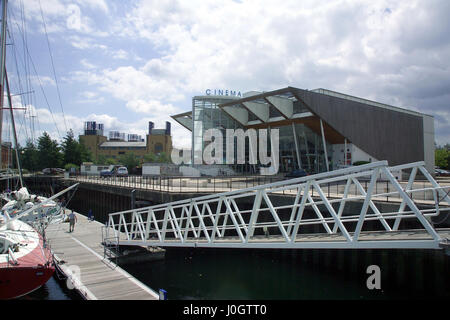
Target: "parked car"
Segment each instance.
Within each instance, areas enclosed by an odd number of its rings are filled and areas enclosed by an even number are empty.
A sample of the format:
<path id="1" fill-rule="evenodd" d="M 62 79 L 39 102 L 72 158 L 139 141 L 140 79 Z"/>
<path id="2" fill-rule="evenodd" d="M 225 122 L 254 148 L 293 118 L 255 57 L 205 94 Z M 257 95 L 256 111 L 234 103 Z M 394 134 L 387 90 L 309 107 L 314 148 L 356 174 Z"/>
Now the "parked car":
<path id="1" fill-rule="evenodd" d="M 284 176 L 287 178 L 294 178 L 303 177 L 309 175 L 305 170 L 301 169 L 297 169 L 293 170 L 289 173 Z"/>
<path id="2" fill-rule="evenodd" d="M 116 167 L 110 170 L 111 169 L 105 169 L 100 171 L 100 177 L 112 177 L 110 176 L 124 177 L 128 176 L 128 172 L 127 168 L 122 166 L 123 167 Z"/>
<path id="3" fill-rule="evenodd" d="M 113 176 L 114 172 L 114 170 L 104 169 L 105 170 L 101 170 L 100 175 L 100 177 L 109 177 Z"/>
<path id="4" fill-rule="evenodd" d="M 440 169 L 435 169 L 435 175 L 438 176 L 450 176 L 450 172 L 446 170 Z"/>
<path id="5" fill-rule="evenodd" d="M 46 168 L 42 170 L 42 173 L 45 174 L 49 175 L 56 174 L 61 174 L 65 172 L 65 170 L 61 168 Z"/>
<path id="6" fill-rule="evenodd" d="M 117 176 L 121 177 L 125 177 L 128 176 L 128 171 L 126 167 L 119 167 L 117 170 Z"/>

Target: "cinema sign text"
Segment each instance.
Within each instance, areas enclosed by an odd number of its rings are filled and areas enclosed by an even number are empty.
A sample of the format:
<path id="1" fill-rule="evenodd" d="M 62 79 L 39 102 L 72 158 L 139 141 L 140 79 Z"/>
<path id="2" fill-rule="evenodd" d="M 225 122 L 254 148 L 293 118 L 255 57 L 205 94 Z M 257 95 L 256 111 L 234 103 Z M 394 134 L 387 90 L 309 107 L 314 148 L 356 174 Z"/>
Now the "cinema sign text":
<path id="1" fill-rule="evenodd" d="M 240 91 L 232 90 L 214 89 L 206 89 L 205 93 L 209 96 L 210 95 L 229 96 L 242 97 L 242 95 Z"/>

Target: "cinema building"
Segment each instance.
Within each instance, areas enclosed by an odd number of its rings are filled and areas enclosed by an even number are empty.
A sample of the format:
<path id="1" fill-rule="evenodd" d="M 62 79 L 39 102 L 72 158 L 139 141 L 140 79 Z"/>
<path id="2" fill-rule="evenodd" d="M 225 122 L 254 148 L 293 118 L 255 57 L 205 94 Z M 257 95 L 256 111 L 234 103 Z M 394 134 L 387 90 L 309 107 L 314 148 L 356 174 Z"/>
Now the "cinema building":
<path id="1" fill-rule="evenodd" d="M 385 104 L 324 89 L 307 90 L 290 87 L 268 92 L 252 92 L 242 93 L 235 91 L 207 89 L 204 96 L 196 96 L 192 98 L 192 110 L 171 117 L 192 133 L 192 154 L 191 163 L 201 163 L 202 159 L 196 159 L 202 152 L 206 146 L 203 136 L 206 130 L 214 128 L 221 130 L 225 138 L 225 129 L 279 129 L 279 172 L 287 172 L 301 167 L 309 173 L 316 173 L 339 169 L 361 161 L 373 162 L 386 159 L 391 166 L 418 161 L 424 161 L 429 172 L 434 173 L 434 120 L 432 116 Z M 238 173 L 258 173 L 258 165 L 251 165 L 247 163 L 229 165 Z M 245 144 L 247 159 L 250 144 Z"/>

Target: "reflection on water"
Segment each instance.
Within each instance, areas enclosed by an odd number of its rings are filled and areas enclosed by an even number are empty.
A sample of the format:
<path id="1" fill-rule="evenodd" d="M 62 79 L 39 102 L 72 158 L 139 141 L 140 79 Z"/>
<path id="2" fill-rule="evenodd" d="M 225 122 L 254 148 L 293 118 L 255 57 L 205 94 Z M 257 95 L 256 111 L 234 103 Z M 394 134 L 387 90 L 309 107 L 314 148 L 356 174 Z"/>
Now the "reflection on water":
<path id="1" fill-rule="evenodd" d="M 65 286 L 65 282 L 57 279 L 55 275 L 48 280 L 43 286 L 29 294 L 18 299 L 21 300 L 82 300 L 81 296 L 74 290 L 70 290 Z"/>
<path id="2" fill-rule="evenodd" d="M 450 279 L 448 275 L 450 257 L 446 256 L 439 250 L 258 250 L 242 249 L 238 250 L 224 249 L 168 249 L 165 260 L 121 266 L 127 271 L 156 291 L 161 288 L 167 291 L 169 299 L 177 300 L 228 299 L 295 299 L 406 299 L 410 298 L 441 299 L 450 299 Z M 20 299 L 29 300 L 78 300 L 82 298 L 74 291 L 67 289 L 64 281 L 60 281 L 53 277 L 41 288 Z M 366 272 L 368 265 L 379 265 L 381 272 L 381 290 L 369 290 L 365 284 L 369 276 Z"/>
<path id="3" fill-rule="evenodd" d="M 448 274 L 449 258 L 440 251 L 436 251 L 362 250 L 355 251 L 347 250 L 238 250 L 219 249 L 215 250 L 193 249 L 173 249 L 166 251 L 166 260 L 123 266 L 127 271 L 156 291 L 160 288 L 167 290 L 169 299 L 338 299 L 389 299 L 449 297 L 450 284 Z M 370 275 L 366 273 L 368 266 L 373 264 L 379 265 L 381 270 L 381 290 L 368 290 L 366 283 L 367 279 Z"/>

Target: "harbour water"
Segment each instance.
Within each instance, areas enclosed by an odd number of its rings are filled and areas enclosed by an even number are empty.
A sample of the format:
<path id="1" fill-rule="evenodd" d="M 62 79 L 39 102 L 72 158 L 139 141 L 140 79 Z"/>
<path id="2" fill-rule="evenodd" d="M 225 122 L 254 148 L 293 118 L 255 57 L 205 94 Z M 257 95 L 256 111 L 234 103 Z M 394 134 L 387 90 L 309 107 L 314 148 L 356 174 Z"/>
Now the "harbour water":
<path id="1" fill-rule="evenodd" d="M 411 298 L 450 299 L 450 278 L 447 273 L 450 268 L 450 256 L 446 256 L 442 250 L 328 250 L 324 249 L 304 250 L 206 249 L 167 249 L 164 260 L 121 265 L 123 269 L 154 290 L 163 289 L 167 291 L 169 299 L 290 299 L 407 299 Z M 65 283 L 54 277 L 43 287 L 22 299 L 64 300 L 81 299 L 75 292 L 66 288 Z M 372 265 L 379 266 L 381 278 L 381 289 L 368 290 L 367 285 L 368 274 L 366 269 Z"/>
<path id="2" fill-rule="evenodd" d="M 442 251 L 429 252 L 421 251 L 400 252 L 393 250 L 388 251 L 364 250 L 357 251 L 343 250 L 272 250 L 224 249 L 206 250 L 197 249 L 193 250 L 167 250 L 165 260 L 127 266 L 127 271 L 157 291 L 160 287 L 168 292 L 168 299 L 262 299 L 284 299 L 407 299 L 411 298 L 440 299 L 448 299 L 450 295 L 450 283 L 448 275 L 450 257 L 444 255 Z M 381 290 L 367 288 L 367 266 L 376 264 L 381 268 Z"/>
<path id="3" fill-rule="evenodd" d="M 70 290 L 65 286 L 65 282 L 58 279 L 55 274 L 46 284 L 33 292 L 23 297 L 19 298 L 19 300 L 82 300 L 81 296 L 77 292 Z"/>
<path id="4" fill-rule="evenodd" d="M 450 257 L 444 255 L 442 251 L 401 250 L 280 250 L 184 249 L 169 249 L 164 260 L 126 265 L 122 266 L 125 270 L 156 291 L 161 288 L 167 291 L 169 299 L 179 300 L 228 299 L 271 299 L 275 300 L 343 299 L 369 300 L 376 299 L 450 299 L 450 283 L 448 275 Z M 22 299 L 66 300 L 80 298 L 76 293 L 67 289 L 63 283 L 52 278 L 45 286 Z M 381 289 L 368 290 L 366 281 L 370 275 L 366 272 L 369 265 L 379 265 L 381 273 Z"/>

